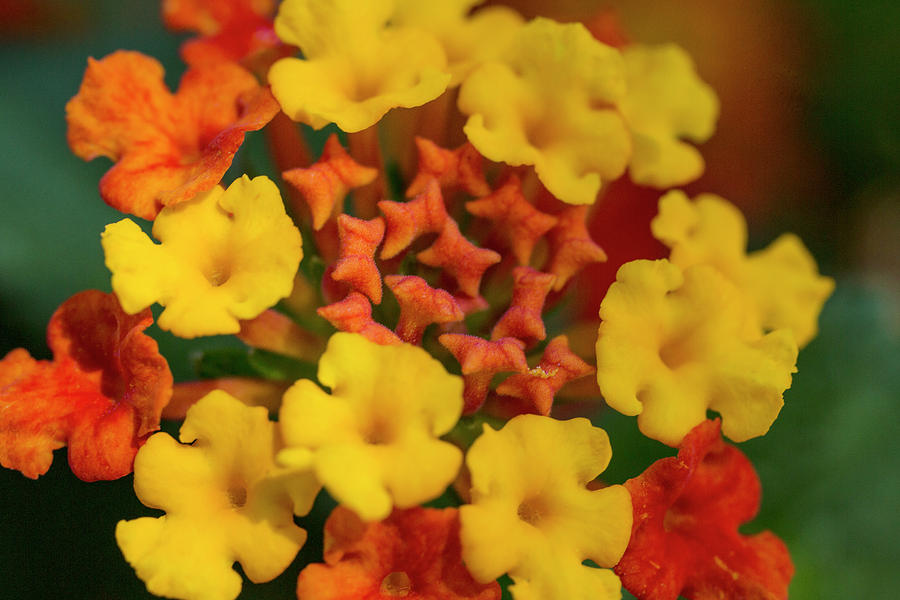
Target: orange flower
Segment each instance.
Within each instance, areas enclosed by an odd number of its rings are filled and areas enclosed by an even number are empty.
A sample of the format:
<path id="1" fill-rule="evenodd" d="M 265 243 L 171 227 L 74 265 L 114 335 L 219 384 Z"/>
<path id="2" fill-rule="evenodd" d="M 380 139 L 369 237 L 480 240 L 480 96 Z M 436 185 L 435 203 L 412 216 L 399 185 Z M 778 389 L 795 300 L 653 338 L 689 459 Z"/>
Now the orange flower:
<path id="1" fill-rule="evenodd" d="M 180 202 L 212 188 L 221 180 L 248 131 L 259 130 L 278 113 L 278 106 L 267 89 L 261 88 L 251 74 L 234 63 L 222 63 L 189 69 L 175 94 L 170 94 L 163 81 L 163 68 L 156 60 L 136 52 L 118 51 L 99 61 L 90 59 L 79 93 L 67 104 L 68 142 L 74 153 L 87 161 L 103 154 L 117 163 L 100 180 L 100 194 L 110 206 L 146 219 L 154 219 L 162 207 Z"/>
<path id="2" fill-rule="evenodd" d="M 311 564 L 301 572 L 297 586 L 297 597 L 304 600 L 386 600 L 402 596 L 410 600 L 499 600 L 501 593 L 497 582 L 478 584 L 462 564 L 459 536 L 459 517 L 456 509 L 430 509 L 416 508 L 396 511 L 383 522 L 364 523 L 349 509 L 337 506 L 325 524 L 325 564 Z"/>
<path id="3" fill-rule="evenodd" d="M 149 309 L 132 316 L 124 312 L 113 295 L 89 289 L 72 297 L 57 308 L 48 325 L 48 342 L 54 356 L 54 361 L 36 361 L 23 349 L 14 349 L 0 363 L 0 465 L 21 471 L 26 477 L 35 478 L 47 472 L 52 461 L 52 450 L 68 445 L 70 466 L 76 476 L 85 481 L 117 479 L 131 472 L 135 454 L 148 434 L 158 429 L 160 414 L 172 394 L 172 375 L 154 340 L 141 332 L 153 322 Z"/>

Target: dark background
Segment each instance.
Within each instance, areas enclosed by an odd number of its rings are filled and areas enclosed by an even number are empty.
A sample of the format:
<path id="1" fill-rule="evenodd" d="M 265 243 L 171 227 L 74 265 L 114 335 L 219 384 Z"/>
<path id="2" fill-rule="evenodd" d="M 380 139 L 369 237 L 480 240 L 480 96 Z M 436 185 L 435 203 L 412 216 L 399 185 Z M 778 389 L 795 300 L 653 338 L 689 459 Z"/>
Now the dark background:
<path id="1" fill-rule="evenodd" d="M 804 350 L 784 410 L 767 436 L 741 445 L 757 465 L 765 489 L 761 515 L 746 531 L 772 529 L 786 540 L 797 568 L 790 598 L 802 600 L 894 597 L 898 588 L 898 513 L 900 453 L 896 439 L 900 393 L 900 190 L 900 139 L 897 112 L 900 101 L 900 10 L 890 0 L 656 1 L 616 2 L 632 39 L 649 42 L 678 41 L 696 57 L 701 74 L 720 92 L 724 110 L 716 137 L 703 148 L 710 167 L 700 186 L 738 202 L 749 216 L 752 248 L 762 247 L 785 229 L 799 233 L 816 256 L 823 272 L 837 278 L 837 290 L 822 314 L 820 336 Z M 78 89 L 88 55 L 99 58 L 119 48 L 138 50 L 162 60 L 172 87 L 183 69 L 176 50 L 181 39 L 163 30 L 157 1 L 118 0 L 72 1 L 0 0 L 0 185 L 0 356 L 21 345 L 40 358 L 50 357 L 42 336 L 50 314 L 65 298 L 85 288 L 110 289 L 98 236 L 105 225 L 123 217 L 100 201 L 95 185 L 110 163 L 102 159 L 86 164 L 72 155 L 65 142 L 64 104 Z M 63 449 L 48 474 L 35 483 L 10 470 L 0 470 L 0 598 L 148 598 L 114 543 L 115 521 L 150 514 L 134 497 L 130 479 L 84 485 L 69 473 Z M 611 434 L 615 452 L 607 479 L 617 483 L 640 472 L 662 448 L 638 436 L 633 420 L 608 413 L 601 421 Z M 178 378 L 191 377 L 191 349 L 224 341 L 183 342 L 153 329 Z M 292 598 L 299 562 L 275 582 L 262 586 L 245 585 L 241 598 Z M 584 14 L 587 2 L 551 3 L 564 17 Z M 329 507 L 324 497 L 306 523 L 321 523 Z M 246 155 L 263 149 L 259 134 L 249 136 Z M 314 554 L 319 528 L 310 525 L 309 555 Z"/>

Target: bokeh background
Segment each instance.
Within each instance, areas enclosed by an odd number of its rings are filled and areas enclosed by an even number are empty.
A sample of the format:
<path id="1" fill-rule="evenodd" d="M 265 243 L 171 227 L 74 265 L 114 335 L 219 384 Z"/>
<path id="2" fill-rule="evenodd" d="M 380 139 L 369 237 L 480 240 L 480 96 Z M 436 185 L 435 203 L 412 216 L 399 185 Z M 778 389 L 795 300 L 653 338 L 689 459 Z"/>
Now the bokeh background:
<path id="1" fill-rule="evenodd" d="M 648 42 L 676 41 L 692 52 L 702 76 L 718 90 L 724 106 L 717 134 L 704 148 L 709 172 L 689 189 L 716 192 L 741 205 L 750 220 L 751 249 L 760 248 L 786 229 L 799 233 L 818 259 L 822 272 L 837 279 L 837 289 L 821 316 L 821 335 L 804 350 L 782 414 L 767 436 L 741 445 L 757 466 L 765 489 L 761 514 L 745 531 L 773 530 L 789 544 L 797 570 L 790 596 L 795 600 L 891 598 L 899 591 L 900 448 L 897 441 L 900 401 L 900 191 L 900 4 L 893 0 L 621 0 L 602 3 L 577 0 L 545 1 L 511 1 L 527 14 L 546 13 L 548 5 L 562 19 L 582 18 L 600 6 L 615 6 L 632 40 Z M 177 54 L 181 38 L 163 30 L 157 0 L 0 0 L 0 356 L 21 345 L 40 358 L 49 358 L 43 331 L 54 308 L 75 292 L 87 288 L 110 289 L 98 236 L 105 225 L 122 217 L 99 200 L 95 185 L 110 164 L 102 159 L 86 164 L 70 154 L 65 142 L 64 103 L 77 91 L 88 56 L 99 58 L 119 48 L 139 50 L 164 62 L 169 84 L 174 87 L 183 68 Z M 0 599 L 65 598 L 117 599 L 150 597 L 121 556 L 112 537 L 116 520 L 149 514 L 134 497 L 130 479 L 86 485 L 70 476 L 62 450 L 48 474 L 35 482 L 0 468 Z M 633 420 L 607 413 L 601 421 L 613 438 L 614 458 L 607 479 L 617 483 L 640 472 L 662 449 L 638 436 Z M 227 343 L 214 339 L 186 344 L 154 330 L 178 378 L 191 378 L 191 353 L 199 347 Z M 241 598 L 292 598 L 298 563 L 270 585 L 246 586 Z M 330 506 L 324 499 L 305 521 L 321 523 Z M 308 558 L 314 557 L 320 527 L 311 526 Z M 247 155 L 263 148 L 259 134 L 249 136 Z"/>

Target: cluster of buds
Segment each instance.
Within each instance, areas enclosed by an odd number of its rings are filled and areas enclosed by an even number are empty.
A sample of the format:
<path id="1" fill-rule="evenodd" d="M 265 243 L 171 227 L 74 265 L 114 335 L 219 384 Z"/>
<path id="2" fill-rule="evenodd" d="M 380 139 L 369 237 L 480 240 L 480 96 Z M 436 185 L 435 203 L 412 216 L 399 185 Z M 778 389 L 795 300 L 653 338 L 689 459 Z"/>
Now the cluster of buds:
<path id="1" fill-rule="evenodd" d="M 163 16 L 169 28 L 197 33 L 181 47 L 187 68 L 174 95 L 164 84 L 160 63 L 138 52 L 120 51 L 89 63 L 80 90 L 67 106 L 69 145 L 84 160 L 103 155 L 115 162 L 98 186 L 104 202 L 152 225 L 152 238 L 130 217 L 107 226 L 101 237 L 113 293 L 85 290 L 62 304 L 47 326 L 53 361 L 38 361 L 19 348 L 0 360 L 0 464 L 34 479 L 49 470 L 55 449 L 67 446 L 72 473 L 86 482 L 130 475 L 140 502 L 166 514 L 118 522 L 114 538 L 151 594 L 188 600 L 233 600 L 246 580 L 268 582 L 293 563 L 308 534 L 295 523 L 326 492 L 338 505 L 324 524 L 323 561 L 304 565 L 297 581 L 298 600 L 411 597 L 426 600 L 499 600 L 502 583 L 516 600 L 618 599 L 623 586 L 641 600 L 786 597 L 793 568 L 786 546 L 771 532 L 746 537 L 737 531 L 759 508 L 760 483 L 749 461 L 733 444 L 764 435 L 778 416 L 801 348 L 815 336 L 819 311 L 833 288 L 798 238 L 789 234 L 748 255 L 744 216 L 724 198 L 708 194 L 691 199 L 677 188 L 700 177 L 705 163 L 696 146 L 714 133 L 719 101 L 680 47 L 632 44 L 607 12 L 587 24 L 523 19 L 514 9 L 467 0 L 163 0 Z M 176 383 L 148 328 L 154 303 L 164 307 L 155 322 L 178 337 L 235 335 L 247 345 L 244 363 L 227 365 L 210 377 Z M 607 433 L 590 421 L 607 407 L 636 418 L 641 433 L 675 450 L 621 485 L 600 479 L 613 454 Z M 639 187 L 658 196 L 658 214 L 637 224 L 625 211 L 622 228 L 645 228 L 665 251 L 651 256 L 626 244 L 609 257 L 591 232 L 613 194 Z M 247 134 L 263 130 L 277 174 L 222 181 Z M 610 260 L 620 268 L 611 286 L 593 279 L 587 267 Z M 333 129 L 317 159 L 307 143 L 325 126 Z M 179 439 L 158 431 L 161 419 L 181 420 Z M 443 508 L 424 507 L 441 496 Z"/>

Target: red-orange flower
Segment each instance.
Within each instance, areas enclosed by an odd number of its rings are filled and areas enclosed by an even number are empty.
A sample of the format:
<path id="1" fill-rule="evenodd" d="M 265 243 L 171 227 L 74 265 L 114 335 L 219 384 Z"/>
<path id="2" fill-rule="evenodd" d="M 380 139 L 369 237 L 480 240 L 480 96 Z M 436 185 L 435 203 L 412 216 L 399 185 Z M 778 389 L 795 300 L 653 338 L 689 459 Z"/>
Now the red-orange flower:
<path id="1" fill-rule="evenodd" d="M 325 524 L 324 564 L 310 564 L 299 575 L 296 594 L 300 600 L 392 600 L 400 596 L 410 600 L 498 600 L 502 594 L 496 581 L 481 585 L 473 579 L 462 563 L 459 536 L 459 522 L 457 509 L 426 509 L 418 507 L 406 510 L 397 510 L 383 522 L 362 522 L 350 509 L 336 507 Z"/>
<path id="2" fill-rule="evenodd" d="M 278 112 L 279 107 L 267 89 L 261 87 L 250 73 L 234 63 L 221 63 L 189 69 L 185 74 L 176 93 L 171 94 L 163 81 L 163 68 L 156 60 L 136 52 L 118 51 L 99 61 L 90 59 L 79 92 L 67 105 L 68 140 L 74 154 L 86 160 L 105 155 L 117 163 L 100 180 L 100 195 L 110 206 L 146 219 L 154 219 L 162 207 L 186 200 L 218 184 L 243 141 L 246 132 L 261 129 Z"/>
<path id="3" fill-rule="evenodd" d="M 721 598 L 773 600 L 787 598 L 787 586 L 793 574 L 793 566 L 786 547 L 778 537 L 768 531 L 752 536 L 738 534 L 738 527 L 756 516 L 760 500 L 760 483 L 750 461 L 737 449 L 721 440 L 719 419 L 700 423 L 684 438 L 677 456 L 658 460 L 640 476 L 624 483 L 632 497 L 634 516 L 632 537 L 624 556 L 615 568 L 625 587 L 640 600 L 674 600 L 680 595 L 692 600 L 713 600 Z"/>
<path id="4" fill-rule="evenodd" d="M 275 0 L 164 0 L 162 8 L 164 22 L 169 29 L 197 32 L 202 36 L 189 40 L 182 45 L 181 54 L 187 64 L 196 65 L 206 62 L 229 61 L 240 62 L 268 49 L 282 45 L 274 32 L 272 17 L 275 7 Z"/>
<path id="5" fill-rule="evenodd" d="M 54 361 L 36 361 L 23 349 L 12 350 L 0 363 L 0 465 L 20 471 L 29 478 L 37 478 L 50 468 L 53 450 L 68 445 L 68 458 L 73 474 L 85 481 L 117 479 L 131 472 L 134 456 L 148 434 L 158 429 L 160 414 L 172 394 L 172 375 L 154 340 L 142 333 L 153 321 L 149 308 L 131 316 L 123 311 L 114 295 L 88 289 L 71 297 L 58 308 L 48 324 L 48 342 L 54 356 Z"/>

